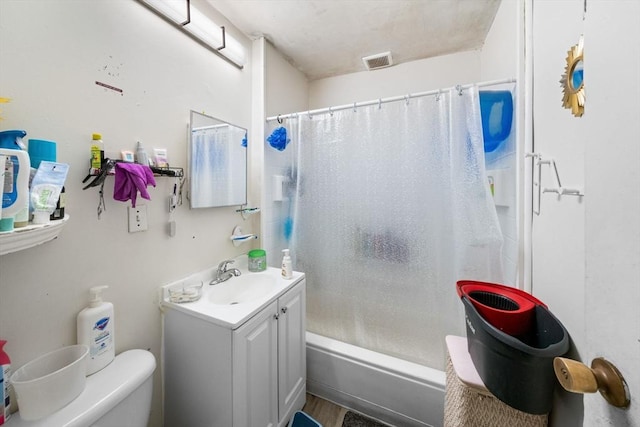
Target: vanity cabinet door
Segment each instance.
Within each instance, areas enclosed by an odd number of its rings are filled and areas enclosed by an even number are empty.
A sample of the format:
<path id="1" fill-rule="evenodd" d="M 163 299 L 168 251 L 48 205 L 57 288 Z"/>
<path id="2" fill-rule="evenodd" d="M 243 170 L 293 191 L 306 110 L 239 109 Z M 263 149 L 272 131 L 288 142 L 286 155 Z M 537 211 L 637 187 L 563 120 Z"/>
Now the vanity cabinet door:
<path id="1" fill-rule="evenodd" d="M 233 427 L 274 427 L 278 425 L 277 401 L 277 354 L 278 336 L 277 332 L 278 324 L 278 303 L 274 302 L 239 328 L 233 334 L 233 360 L 232 364 L 233 388 Z"/>
<path id="2" fill-rule="evenodd" d="M 300 408 L 295 407 L 296 403 L 305 398 L 306 386 L 306 341 L 305 337 L 306 325 L 306 301 L 305 282 L 302 281 L 282 296 L 278 301 L 278 387 L 278 411 L 281 425 L 290 419 L 294 411 Z"/>

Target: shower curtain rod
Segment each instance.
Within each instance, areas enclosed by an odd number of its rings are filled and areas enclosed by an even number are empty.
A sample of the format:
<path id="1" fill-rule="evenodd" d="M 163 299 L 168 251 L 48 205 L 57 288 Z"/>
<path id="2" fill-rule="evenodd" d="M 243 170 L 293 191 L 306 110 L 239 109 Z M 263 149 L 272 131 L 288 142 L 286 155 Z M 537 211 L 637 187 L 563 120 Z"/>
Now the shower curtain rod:
<path id="1" fill-rule="evenodd" d="M 440 94 L 445 92 L 451 89 L 455 89 L 460 91 L 468 89 L 472 87 L 482 87 L 516 82 L 515 78 L 504 79 L 464 85 L 457 85 L 450 88 L 434 90 L 386 98 L 381 98 L 377 100 L 368 101 L 331 107 L 286 114 L 269 117 L 265 120 L 268 122 L 276 120 L 280 122 L 282 119 L 286 119 L 306 114 L 312 116 L 318 114 L 332 113 L 336 111 L 349 109 L 373 105 L 379 105 L 386 103 L 401 101 L 403 100 L 407 102 L 412 98 L 415 98 Z"/>

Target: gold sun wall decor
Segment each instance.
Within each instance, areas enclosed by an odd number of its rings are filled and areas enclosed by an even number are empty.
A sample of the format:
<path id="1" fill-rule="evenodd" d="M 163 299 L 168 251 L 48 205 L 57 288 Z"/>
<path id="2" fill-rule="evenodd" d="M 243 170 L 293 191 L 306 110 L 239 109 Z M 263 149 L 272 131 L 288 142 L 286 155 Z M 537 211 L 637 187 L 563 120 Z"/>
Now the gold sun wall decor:
<path id="1" fill-rule="evenodd" d="M 567 53 L 565 72 L 560 81 L 563 88 L 563 106 L 568 109 L 571 109 L 573 115 L 580 118 L 584 112 L 585 98 L 584 81 L 584 68 L 583 45 L 583 36 L 581 36 L 577 45 L 572 46 Z"/>

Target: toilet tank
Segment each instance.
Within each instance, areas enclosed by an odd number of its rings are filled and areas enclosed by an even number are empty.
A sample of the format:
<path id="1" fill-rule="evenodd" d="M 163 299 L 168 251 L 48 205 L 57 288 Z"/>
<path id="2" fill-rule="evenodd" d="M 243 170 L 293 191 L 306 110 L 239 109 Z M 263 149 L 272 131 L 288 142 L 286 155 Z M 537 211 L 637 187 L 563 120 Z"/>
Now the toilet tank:
<path id="1" fill-rule="evenodd" d="M 123 427 L 146 427 L 148 423 L 151 401 L 153 385 L 152 377 L 149 377 L 145 382 L 126 398 L 115 407 L 90 426 L 93 427 L 112 427 L 116 426 Z"/>
<path id="2" fill-rule="evenodd" d="M 156 366 L 155 358 L 151 353 L 145 350 L 129 350 L 120 354 L 105 368 L 88 377 L 84 391 L 74 400 L 63 408 L 47 417 L 33 421 L 26 421 L 21 419 L 18 412 L 12 415 L 5 427 L 49 427 L 53 426 L 66 427 L 147 427 L 151 403 L 152 389 L 152 376 Z"/>

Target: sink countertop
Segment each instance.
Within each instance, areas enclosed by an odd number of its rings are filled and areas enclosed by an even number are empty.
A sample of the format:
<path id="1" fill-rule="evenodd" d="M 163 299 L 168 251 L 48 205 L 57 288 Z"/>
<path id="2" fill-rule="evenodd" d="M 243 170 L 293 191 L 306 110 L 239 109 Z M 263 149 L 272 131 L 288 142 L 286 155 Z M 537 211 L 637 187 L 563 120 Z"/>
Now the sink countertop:
<path id="1" fill-rule="evenodd" d="M 259 298 L 236 304 L 215 304 L 210 301 L 210 296 L 214 291 L 216 286 L 233 286 L 234 280 L 239 278 L 233 277 L 227 281 L 217 285 L 209 285 L 217 270 L 217 266 L 199 272 L 161 287 L 161 306 L 163 310 L 174 309 L 197 317 L 209 322 L 231 329 L 236 329 L 259 311 L 274 301 L 304 278 L 304 273 L 294 271 L 292 280 L 282 278 L 280 269 L 269 267 L 264 271 L 256 273 L 248 271 L 245 263 L 239 265 L 232 264 L 228 267 L 239 267 L 243 276 L 260 275 L 266 275 L 275 282 L 275 286 L 264 295 Z M 169 289 L 175 287 L 196 285 L 202 282 L 202 294 L 199 300 L 193 302 L 179 303 L 171 302 L 169 296 Z"/>

